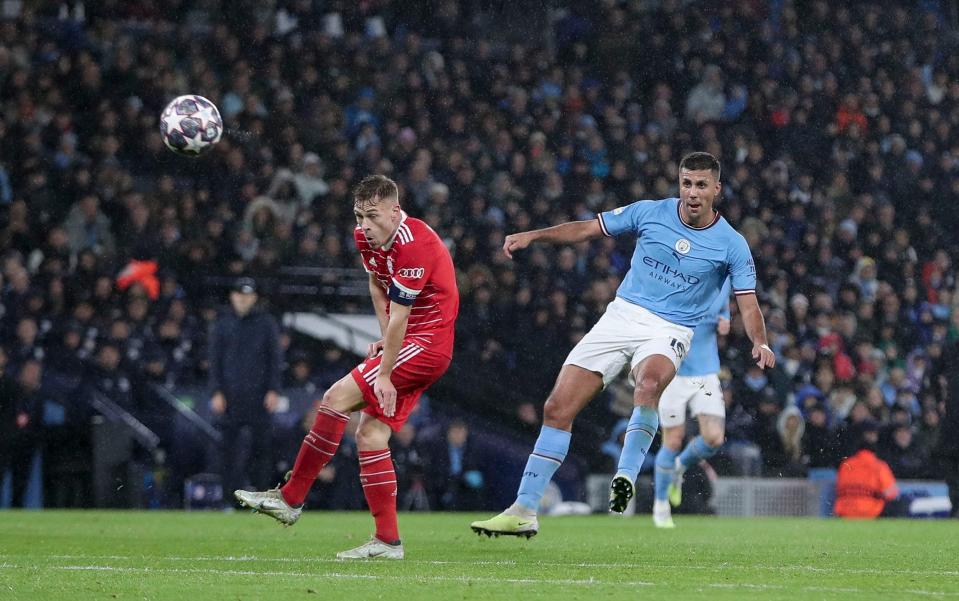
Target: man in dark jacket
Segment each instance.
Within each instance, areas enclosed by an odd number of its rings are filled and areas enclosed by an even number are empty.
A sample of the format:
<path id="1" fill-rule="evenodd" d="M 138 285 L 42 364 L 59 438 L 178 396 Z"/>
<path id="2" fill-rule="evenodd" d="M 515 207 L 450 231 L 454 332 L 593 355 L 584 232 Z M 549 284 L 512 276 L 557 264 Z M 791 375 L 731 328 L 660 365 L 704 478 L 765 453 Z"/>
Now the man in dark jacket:
<path id="1" fill-rule="evenodd" d="M 270 414 L 276 409 L 281 381 L 281 356 L 278 324 L 272 316 L 255 308 L 258 299 L 256 283 L 252 278 L 239 278 L 230 293 L 231 310 L 221 315 L 214 325 L 210 343 L 210 381 L 213 394 L 211 402 L 213 414 L 220 416 L 223 431 L 222 464 L 224 490 L 233 490 L 250 485 L 258 489 L 266 488 L 271 474 L 272 443 Z"/>
<path id="2" fill-rule="evenodd" d="M 0 480 L 8 467 L 12 477 L 12 505 L 22 507 L 34 456 L 40 445 L 42 406 L 38 393 L 42 371 L 41 362 L 31 359 L 23 363 L 16 383 L 4 374 L 7 358 L 6 352 L 0 349 Z"/>

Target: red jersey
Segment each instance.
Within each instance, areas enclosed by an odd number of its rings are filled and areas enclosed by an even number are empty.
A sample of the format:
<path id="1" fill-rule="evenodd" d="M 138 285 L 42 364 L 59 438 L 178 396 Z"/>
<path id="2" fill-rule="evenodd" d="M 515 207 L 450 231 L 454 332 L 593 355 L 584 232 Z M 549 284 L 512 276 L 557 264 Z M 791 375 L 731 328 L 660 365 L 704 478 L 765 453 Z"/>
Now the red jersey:
<path id="1" fill-rule="evenodd" d="M 454 324 L 459 308 L 459 297 L 452 259 L 446 246 L 434 230 L 421 220 L 409 217 L 403 212 L 400 224 L 390 243 L 379 249 L 372 248 L 360 227 L 355 228 L 354 238 L 367 273 L 373 273 L 391 301 L 411 306 L 405 340 L 432 352 L 451 358 L 454 338 Z"/>

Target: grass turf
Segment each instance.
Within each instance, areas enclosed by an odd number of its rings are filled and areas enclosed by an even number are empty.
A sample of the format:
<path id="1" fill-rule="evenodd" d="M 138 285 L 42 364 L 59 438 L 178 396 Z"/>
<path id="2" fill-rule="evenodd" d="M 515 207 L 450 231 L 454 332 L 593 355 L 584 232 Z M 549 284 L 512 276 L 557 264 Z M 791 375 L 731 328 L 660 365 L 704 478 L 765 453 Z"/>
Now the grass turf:
<path id="1" fill-rule="evenodd" d="M 476 514 L 402 514 L 401 525 L 408 559 L 401 561 L 340 562 L 333 558 L 335 552 L 363 543 L 371 529 L 371 519 L 364 513 L 307 513 L 295 527 L 285 529 L 266 517 L 246 514 L 88 511 L 80 512 L 0 512 L 0 600 L 170 599 L 175 600 L 348 600 L 485 599 L 531 600 L 664 598 L 669 599 L 912 599 L 959 598 L 959 521 L 899 521 L 851 522 L 805 519 L 721 519 L 678 516 L 676 531 L 655 530 L 646 516 L 624 518 L 609 516 L 543 518 L 540 535 L 532 539 L 476 537 L 467 526 Z"/>

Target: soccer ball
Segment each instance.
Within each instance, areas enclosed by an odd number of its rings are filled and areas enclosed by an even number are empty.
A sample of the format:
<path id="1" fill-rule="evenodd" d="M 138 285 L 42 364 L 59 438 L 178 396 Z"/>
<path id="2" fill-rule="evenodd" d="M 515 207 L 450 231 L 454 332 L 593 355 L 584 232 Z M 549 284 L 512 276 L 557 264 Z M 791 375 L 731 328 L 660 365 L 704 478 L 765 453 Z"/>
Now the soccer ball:
<path id="1" fill-rule="evenodd" d="M 207 151 L 220 140 L 223 129 L 223 122 L 217 107 L 206 98 L 196 95 L 184 95 L 173 99 L 162 112 L 160 120 L 160 127 L 164 143 L 170 149 L 179 154 L 192 157 L 199 156 Z"/>

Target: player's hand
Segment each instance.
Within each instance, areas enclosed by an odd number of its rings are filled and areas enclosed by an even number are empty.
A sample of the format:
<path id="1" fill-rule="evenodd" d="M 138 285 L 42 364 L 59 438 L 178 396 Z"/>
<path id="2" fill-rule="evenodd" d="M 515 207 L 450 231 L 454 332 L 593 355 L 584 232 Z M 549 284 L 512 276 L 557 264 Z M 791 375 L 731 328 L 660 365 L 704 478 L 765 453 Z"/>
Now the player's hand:
<path id="1" fill-rule="evenodd" d="M 381 352 L 384 346 L 384 341 L 382 339 L 368 345 L 368 352 L 367 356 L 370 358 L 374 358 L 377 354 Z"/>
<path id="2" fill-rule="evenodd" d="M 383 413 L 387 417 L 394 417 L 396 406 L 397 392 L 389 377 L 383 374 L 381 374 L 375 379 L 373 389 Z"/>
<path id="3" fill-rule="evenodd" d="M 520 233 L 507 235 L 504 241 L 503 250 L 507 257 L 513 258 L 512 252 L 523 249 L 529 246 L 533 239 L 529 232 L 522 232 Z"/>
<path id="4" fill-rule="evenodd" d="M 211 406 L 212 412 L 216 415 L 221 415 L 225 412 L 227 404 L 225 397 L 221 392 L 216 392 L 211 399 Z"/>
<path id="5" fill-rule="evenodd" d="M 717 334 L 724 336 L 729 334 L 731 328 L 731 324 L 730 320 L 719 316 L 717 323 Z"/>
<path id="6" fill-rule="evenodd" d="M 752 353 L 752 358 L 757 361 L 757 366 L 763 369 L 775 367 L 776 361 L 776 357 L 772 350 L 766 344 L 760 345 L 757 344 L 753 346 Z"/>
<path id="7" fill-rule="evenodd" d="M 279 395 L 274 391 L 268 391 L 264 398 L 264 406 L 269 413 L 274 413 L 279 405 Z"/>

